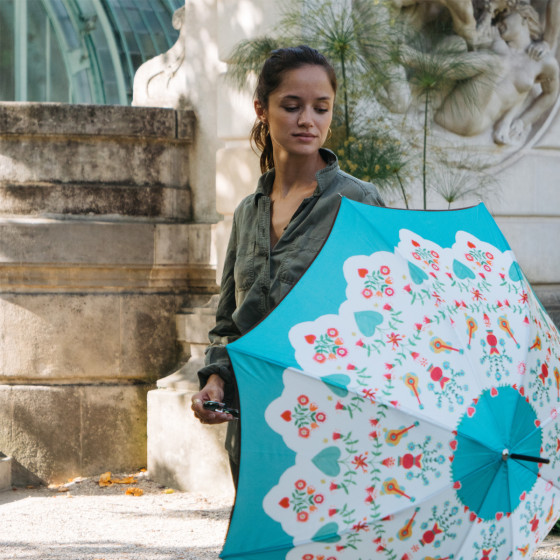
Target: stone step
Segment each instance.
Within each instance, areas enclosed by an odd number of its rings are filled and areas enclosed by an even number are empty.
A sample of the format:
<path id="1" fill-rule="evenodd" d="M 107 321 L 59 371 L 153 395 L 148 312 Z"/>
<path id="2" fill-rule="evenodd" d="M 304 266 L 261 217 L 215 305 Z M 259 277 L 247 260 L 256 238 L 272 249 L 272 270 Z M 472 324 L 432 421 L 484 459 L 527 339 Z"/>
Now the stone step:
<path id="1" fill-rule="evenodd" d="M 11 457 L 0 457 L 0 492 L 7 490 L 12 488 L 12 479 L 11 475 L 12 459 Z"/>

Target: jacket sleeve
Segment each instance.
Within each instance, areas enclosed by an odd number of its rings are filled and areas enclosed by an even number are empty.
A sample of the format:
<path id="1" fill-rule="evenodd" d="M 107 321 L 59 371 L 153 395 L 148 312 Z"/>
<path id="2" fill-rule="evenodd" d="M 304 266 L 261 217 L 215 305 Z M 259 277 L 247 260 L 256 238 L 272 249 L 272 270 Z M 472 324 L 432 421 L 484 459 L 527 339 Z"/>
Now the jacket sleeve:
<path id="1" fill-rule="evenodd" d="M 213 374 L 217 374 L 228 384 L 234 384 L 234 376 L 229 357 L 225 346 L 240 337 L 240 333 L 232 318 L 233 313 L 236 308 L 236 291 L 234 275 L 234 269 L 237 251 L 237 237 L 236 218 L 234 214 L 233 225 L 227 250 L 222 277 L 220 296 L 216 316 L 216 324 L 209 333 L 210 345 L 206 348 L 205 361 L 205 367 L 198 372 L 199 379 L 201 387 L 205 385 L 208 378 Z"/>

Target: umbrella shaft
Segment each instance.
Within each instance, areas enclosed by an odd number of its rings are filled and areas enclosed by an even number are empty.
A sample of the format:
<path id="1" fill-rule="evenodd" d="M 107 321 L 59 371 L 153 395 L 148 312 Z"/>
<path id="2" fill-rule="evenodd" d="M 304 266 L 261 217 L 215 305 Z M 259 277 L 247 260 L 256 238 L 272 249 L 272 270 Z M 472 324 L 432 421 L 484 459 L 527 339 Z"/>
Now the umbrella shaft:
<path id="1" fill-rule="evenodd" d="M 521 454 L 512 453 L 512 454 L 508 455 L 513 459 L 515 459 L 527 461 L 546 464 L 550 463 L 550 459 L 539 457 L 530 456 Z"/>

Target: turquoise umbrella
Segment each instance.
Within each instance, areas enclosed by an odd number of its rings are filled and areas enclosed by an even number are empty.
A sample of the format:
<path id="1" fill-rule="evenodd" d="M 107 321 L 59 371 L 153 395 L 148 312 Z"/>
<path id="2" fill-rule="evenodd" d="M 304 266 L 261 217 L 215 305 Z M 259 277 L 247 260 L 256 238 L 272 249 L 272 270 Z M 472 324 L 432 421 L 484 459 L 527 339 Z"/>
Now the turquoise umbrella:
<path id="1" fill-rule="evenodd" d="M 528 558 L 560 516 L 560 423 L 556 417 L 560 401 L 560 334 L 532 291 L 504 237 L 483 205 L 454 211 L 426 212 L 373 207 L 343 199 L 334 227 L 321 252 L 291 292 L 263 322 L 228 347 L 238 383 L 241 402 L 241 466 L 238 493 L 222 558 L 310 560 L 349 560 L 383 558 L 389 560 L 463 560 Z"/>

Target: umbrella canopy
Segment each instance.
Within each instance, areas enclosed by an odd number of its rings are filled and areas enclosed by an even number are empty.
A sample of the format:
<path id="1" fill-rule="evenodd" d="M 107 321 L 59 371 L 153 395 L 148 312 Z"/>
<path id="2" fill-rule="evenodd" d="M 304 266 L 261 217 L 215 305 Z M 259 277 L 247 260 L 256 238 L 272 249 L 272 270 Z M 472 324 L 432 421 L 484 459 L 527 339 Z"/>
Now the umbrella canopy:
<path id="1" fill-rule="evenodd" d="M 560 335 L 532 291 L 501 232 L 484 206 L 445 212 L 410 211 L 373 207 L 343 199 L 332 231 L 319 255 L 291 292 L 263 322 L 228 347 L 241 395 L 241 468 L 237 498 L 222 558 L 312 560 L 349 560 L 381 558 L 389 560 L 499 560 L 528 558 L 560 516 L 560 424 L 557 415 L 560 399 Z"/>

